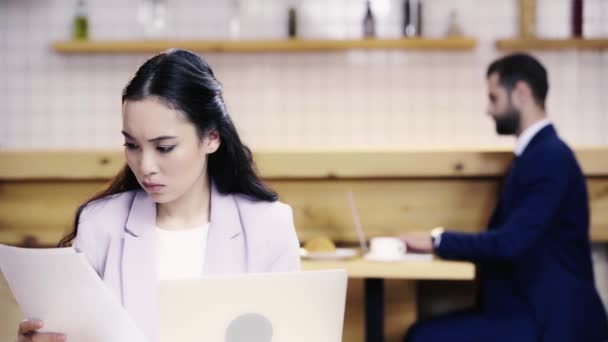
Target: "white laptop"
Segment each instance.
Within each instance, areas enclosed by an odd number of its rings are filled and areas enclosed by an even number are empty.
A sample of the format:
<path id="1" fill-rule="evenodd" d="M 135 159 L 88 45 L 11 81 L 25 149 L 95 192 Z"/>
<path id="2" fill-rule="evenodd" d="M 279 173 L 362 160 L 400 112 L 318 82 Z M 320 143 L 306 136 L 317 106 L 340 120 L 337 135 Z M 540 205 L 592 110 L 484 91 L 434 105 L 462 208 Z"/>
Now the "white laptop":
<path id="1" fill-rule="evenodd" d="M 249 274 L 180 280 L 164 280 L 160 282 L 159 319 L 159 342 L 185 341 L 190 342 L 342 342 L 342 336 L 347 280 L 347 273 L 343 270 L 329 270 L 283 273 Z"/>

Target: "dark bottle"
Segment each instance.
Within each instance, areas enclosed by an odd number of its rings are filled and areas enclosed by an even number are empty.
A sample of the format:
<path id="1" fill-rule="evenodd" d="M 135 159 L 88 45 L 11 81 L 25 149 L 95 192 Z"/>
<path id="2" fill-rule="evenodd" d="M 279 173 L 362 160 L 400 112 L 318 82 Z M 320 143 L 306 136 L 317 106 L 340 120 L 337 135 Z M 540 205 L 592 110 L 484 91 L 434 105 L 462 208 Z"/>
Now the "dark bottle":
<path id="1" fill-rule="evenodd" d="M 404 0 L 403 3 L 403 20 L 402 35 L 408 37 L 413 35 L 413 33 L 414 27 L 412 21 L 411 5 L 410 0 Z"/>
<path id="2" fill-rule="evenodd" d="M 423 8 L 422 10 L 423 3 L 422 5 L 423 0 L 418 0 L 417 3 L 417 10 L 416 31 L 416 35 L 418 36 L 422 36 L 422 27 L 423 23 L 422 18 L 422 14 Z"/>
<path id="3" fill-rule="evenodd" d="M 576 38 L 581 38 L 583 35 L 583 0 L 572 0 L 572 36 Z"/>
<path id="4" fill-rule="evenodd" d="M 368 0 L 366 3 L 367 8 L 363 22 L 363 34 L 365 38 L 372 38 L 376 36 L 375 25 L 375 20 L 372 11 L 371 6 L 371 2 Z"/>
<path id="5" fill-rule="evenodd" d="M 291 6 L 288 10 L 288 37 L 291 38 L 296 38 L 297 36 L 297 13 L 295 7 Z"/>
<path id="6" fill-rule="evenodd" d="M 422 31 L 422 0 L 403 0 L 403 23 L 402 32 L 403 36 L 408 37 L 420 36 Z"/>

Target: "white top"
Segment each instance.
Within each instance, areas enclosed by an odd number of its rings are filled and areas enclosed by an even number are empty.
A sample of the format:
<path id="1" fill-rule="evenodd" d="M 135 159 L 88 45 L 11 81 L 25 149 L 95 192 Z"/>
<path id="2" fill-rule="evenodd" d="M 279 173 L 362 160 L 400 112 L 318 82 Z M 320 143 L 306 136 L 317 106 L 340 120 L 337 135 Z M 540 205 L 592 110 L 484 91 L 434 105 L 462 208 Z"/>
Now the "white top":
<path id="1" fill-rule="evenodd" d="M 189 229 L 168 230 L 156 227 L 157 237 L 158 275 L 159 280 L 188 278 L 199 277 L 203 275 L 203 267 L 204 263 L 209 223 L 203 226 Z"/>
<path id="2" fill-rule="evenodd" d="M 514 152 L 516 156 L 520 156 L 524 151 L 530 142 L 537 133 L 545 127 L 551 124 L 550 120 L 546 118 L 542 120 L 535 123 L 523 131 L 518 138 L 515 147 Z"/>

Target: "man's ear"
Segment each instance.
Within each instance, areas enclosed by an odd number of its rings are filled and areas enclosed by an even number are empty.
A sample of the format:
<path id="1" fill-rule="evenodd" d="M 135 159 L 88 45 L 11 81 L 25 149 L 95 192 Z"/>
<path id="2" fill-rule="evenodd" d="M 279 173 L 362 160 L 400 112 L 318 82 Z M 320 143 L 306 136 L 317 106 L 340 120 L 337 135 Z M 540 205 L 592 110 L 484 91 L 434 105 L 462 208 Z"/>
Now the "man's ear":
<path id="1" fill-rule="evenodd" d="M 529 103 L 534 101 L 532 91 L 530 87 L 526 82 L 522 81 L 518 81 L 515 86 L 512 92 L 512 100 L 513 104 L 520 108 Z"/>

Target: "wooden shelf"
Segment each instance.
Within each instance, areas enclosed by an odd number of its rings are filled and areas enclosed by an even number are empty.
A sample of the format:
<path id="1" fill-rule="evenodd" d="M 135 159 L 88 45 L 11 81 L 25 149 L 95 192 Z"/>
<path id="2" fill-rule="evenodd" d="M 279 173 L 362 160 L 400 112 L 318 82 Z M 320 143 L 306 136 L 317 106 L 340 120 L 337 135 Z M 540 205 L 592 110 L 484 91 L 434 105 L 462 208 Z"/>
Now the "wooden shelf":
<path id="1" fill-rule="evenodd" d="M 306 40 L 302 39 L 284 40 L 235 40 L 217 41 L 195 40 L 119 41 L 61 41 L 53 43 L 52 47 L 56 51 L 62 53 L 105 53 L 112 54 L 153 53 L 162 51 L 172 48 L 180 48 L 203 52 L 229 52 L 233 53 L 254 52 L 304 52 L 325 51 L 387 49 L 438 50 L 470 50 L 476 47 L 477 41 L 472 38 L 439 38 L 435 39 L 419 38 L 410 38 L 406 39 L 373 39 L 351 40 Z"/>
<path id="2" fill-rule="evenodd" d="M 498 40 L 496 44 L 497 48 L 501 50 L 597 50 L 608 49 L 608 39 L 540 39 L 534 38 L 532 39 L 508 39 Z"/>

